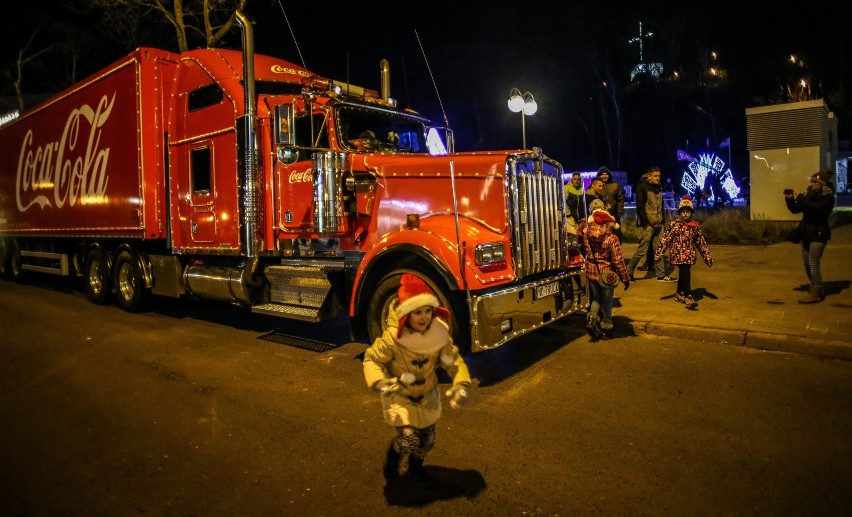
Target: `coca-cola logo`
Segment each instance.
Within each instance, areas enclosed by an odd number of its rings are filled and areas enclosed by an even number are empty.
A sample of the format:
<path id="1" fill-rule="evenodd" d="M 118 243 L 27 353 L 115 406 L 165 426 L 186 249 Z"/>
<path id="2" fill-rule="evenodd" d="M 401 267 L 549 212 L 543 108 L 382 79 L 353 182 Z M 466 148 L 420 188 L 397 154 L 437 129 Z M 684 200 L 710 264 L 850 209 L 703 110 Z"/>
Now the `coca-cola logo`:
<path id="1" fill-rule="evenodd" d="M 279 65 L 271 65 L 271 72 L 279 74 L 289 74 L 300 75 L 304 77 L 309 77 L 311 74 L 301 70 L 297 70 L 292 68 Z"/>
<path id="2" fill-rule="evenodd" d="M 299 183 L 312 183 L 313 179 L 313 175 L 311 169 L 307 169 L 303 171 L 293 171 L 291 172 L 288 180 L 290 184 Z"/>
<path id="3" fill-rule="evenodd" d="M 73 206 L 79 203 L 105 203 L 109 178 L 107 171 L 110 148 L 101 148 L 101 136 L 114 104 L 115 98 L 115 92 L 110 99 L 105 94 L 94 109 L 86 103 L 70 112 L 59 140 L 39 145 L 33 145 L 37 140 L 33 129 L 28 130 L 22 141 L 17 169 L 16 186 L 16 198 L 18 211 L 24 212 L 37 204 L 40 208 L 51 207 L 61 208 L 66 205 Z"/>

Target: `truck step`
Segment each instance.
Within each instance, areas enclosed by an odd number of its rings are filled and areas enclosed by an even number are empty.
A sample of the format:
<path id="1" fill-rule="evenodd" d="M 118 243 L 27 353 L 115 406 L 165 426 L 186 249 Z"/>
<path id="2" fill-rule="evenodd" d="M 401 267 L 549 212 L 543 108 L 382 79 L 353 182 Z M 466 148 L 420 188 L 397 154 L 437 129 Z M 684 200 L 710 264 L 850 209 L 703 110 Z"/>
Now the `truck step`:
<path id="1" fill-rule="evenodd" d="M 26 261 L 21 265 L 22 269 L 45 273 L 65 276 L 69 276 L 69 266 L 68 255 L 59 253 L 32 251 L 25 250 L 20 252 L 21 257 L 30 257 L 34 259 L 40 259 L 40 265 L 31 264 Z"/>
<path id="2" fill-rule="evenodd" d="M 268 303 L 251 307 L 252 312 L 267 315 L 296 319 L 313 322 L 317 322 L 321 320 L 319 315 L 320 311 L 320 307 L 308 307 L 277 303 Z"/>

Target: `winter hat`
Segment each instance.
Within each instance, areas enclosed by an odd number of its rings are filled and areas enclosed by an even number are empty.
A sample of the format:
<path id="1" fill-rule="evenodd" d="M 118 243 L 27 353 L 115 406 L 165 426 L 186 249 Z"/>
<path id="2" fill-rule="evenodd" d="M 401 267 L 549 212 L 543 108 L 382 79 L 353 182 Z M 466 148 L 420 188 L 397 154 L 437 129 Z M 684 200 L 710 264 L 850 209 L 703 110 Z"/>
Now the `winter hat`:
<path id="1" fill-rule="evenodd" d="M 593 212 L 605 210 L 605 206 L 603 201 L 600 199 L 595 199 L 590 203 L 589 208 L 590 212 L 595 213 Z"/>
<path id="2" fill-rule="evenodd" d="M 684 195 L 681 200 L 678 207 L 678 212 L 685 209 L 693 213 L 694 209 L 693 204 L 690 195 Z"/>
<path id="3" fill-rule="evenodd" d="M 449 323 L 449 314 L 448 310 L 440 306 L 439 300 L 425 282 L 419 277 L 410 273 L 404 273 L 401 278 L 398 296 L 397 315 L 399 319 L 399 334 L 405 326 L 408 314 L 415 309 L 425 306 L 430 306 L 435 308 L 434 314 L 444 319 Z"/>
<path id="4" fill-rule="evenodd" d="M 829 170 L 824 169 L 816 173 L 811 176 L 811 180 L 814 180 L 818 182 L 822 185 L 831 187 L 833 183 L 833 172 Z"/>
<path id="5" fill-rule="evenodd" d="M 601 174 L 605 173 L 611 176 L 612 176 L 611 172 L 610 171 L 606 166 L 601 166 L 603 167 L 600 167 L 597 173 L 597 175 L 599 178 Z"/>

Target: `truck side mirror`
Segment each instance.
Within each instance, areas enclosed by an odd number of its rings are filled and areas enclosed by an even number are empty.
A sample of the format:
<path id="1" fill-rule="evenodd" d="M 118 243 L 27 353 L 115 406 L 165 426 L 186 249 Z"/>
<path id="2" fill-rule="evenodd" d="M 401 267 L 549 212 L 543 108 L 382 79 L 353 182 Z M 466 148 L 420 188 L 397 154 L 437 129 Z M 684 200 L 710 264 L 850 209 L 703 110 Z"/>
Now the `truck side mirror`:
<path id="1" fill-rule="evenodd" d="M 290 164 L 294 163 L 298 160 L 299 152 L 294 148 L 296 143 L 294 106 L 292 104 L 276 105 L 274 115 L 274 136 L 277 149 L 277 159 L 284 164 Z"/>

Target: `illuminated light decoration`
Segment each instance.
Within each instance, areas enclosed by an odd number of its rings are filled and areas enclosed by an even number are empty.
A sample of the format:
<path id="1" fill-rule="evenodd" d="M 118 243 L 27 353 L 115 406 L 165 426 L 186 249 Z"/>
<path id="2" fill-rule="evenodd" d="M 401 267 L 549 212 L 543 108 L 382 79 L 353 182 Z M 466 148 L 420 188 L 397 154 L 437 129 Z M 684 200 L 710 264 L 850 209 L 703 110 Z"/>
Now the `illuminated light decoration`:
<path id="1" fill-rule="evenodd" d="M 426 144 L 430 155 L 444 155 L 448 154 L 447 149 L 436 128 L 428 128 Z"/>
<path id="2" fill-rule="evenodd" d="M 17 110 L 13 110 L 13 111 L 0 115 L 0 127 L 15 120 L 20 117 L 20 112 Z"/>
<path id="3" fill-rule="evenodd" d="M 628 44 L 638 44 L 639 48 L 639 62 L 630 73 L 630 80 L 633 81 L 638 75 L 649 75 L 655 79 L 659 79 L 663 73 L 663 67 L 662 63 L 644 63 L 644 39 L 653 36 L 654 32 L 643 32 L 642 22 L 640 20 L 639 25 L 639 35 L 628 40 Z"/>
<path id="4" fill-rule="evenodd" d="M 690 194 L 694 193 L 697 187 L 703 189 L 709 176 L 717 178 L 719 183 L 732 200 L 736 198 L 740 192 L 740 188 L 736 185 L 731 169 L 726 167 L 725 162 L 713 153 L 702 153 L 696 158 L 681 150 L 677 150 L 677 160 L 689 162 L 681 180 L 681 187 Z M 711 189 L 708 203 L 712 204 L 715 200 Z"/>

